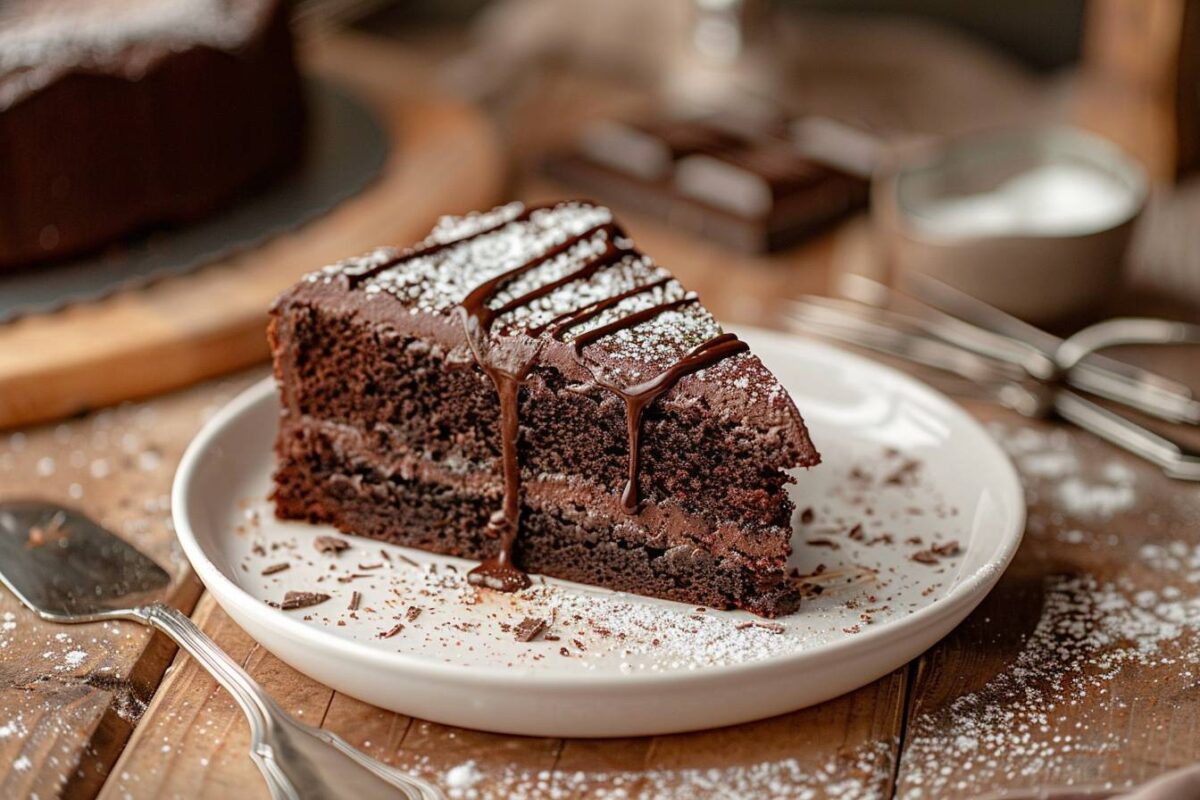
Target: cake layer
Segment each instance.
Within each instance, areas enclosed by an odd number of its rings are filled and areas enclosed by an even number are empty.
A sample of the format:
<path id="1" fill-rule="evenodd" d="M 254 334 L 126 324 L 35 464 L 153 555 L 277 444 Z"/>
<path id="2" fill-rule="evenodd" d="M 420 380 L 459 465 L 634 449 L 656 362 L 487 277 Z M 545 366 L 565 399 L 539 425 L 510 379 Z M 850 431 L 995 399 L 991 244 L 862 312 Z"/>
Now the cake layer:
<path id="1" fill-rule="evenodd" d="M 675 509 L 654 507 L 635 518 L 625 515 L 613 494 L 558 476 L 527 483 L 522 502 L 522 532 L 513 556 L 529 571 L 579 582 L 715 608 L 743 608 L 768 617 L 794 612 L 800 597 L 785 577 L 782 555 L 751 557 L 730 546 L 713 546 L 713 542 L 736 540 L 735 530 L 713 531 L 707 522 Z M 274 497 L 280 517 L 333 525 L 343 532 L 450 555 L 482 560 L 496 555 L 500 541 L 486 534 L 488 520 L 500 500 L 503 485 L 495 480 L 477 481 L 439 471 L 405 470 L 384 466 L 360 446 L 357 431 L 333 425 L 307 422 L 285 422 L 280 432 Z"/>
<path id="2" fill-rule="evenodd" d="M 498 476 L 501 450 L 497 435 L 499 411 L 492 382 L 480 371 L 446 363 L 446 350 L 417 337 L 394 335 L 372 322 L 367 315 L 296 298 L 281 309 L 276 330 L 286 330 L 287 348 L 277 348 L 292 415 L 347 425 L 369 432 L 380 451 L 414 454 L 457 471 L 479 471 Z M 715 520 L 785 529 L 790 523 L 790 507 L 786 501 L 787 474 L 767 466 L 791 445 L 782 428 L 754 429 L 745 419 L 717 417 L 698 402 L 655 405 L 644 414 L 639 483 L 643 499 L 652 502 L 673 501 L 687 510 Z M 624 405 L 609 392 L 573 381 L 549 367 L 531 370 L 520 395 L 522 474 L 526 480 L 545 475 L 586 475 L 588 481 L 619 495 L 626 480 L 629 455 Z"/>

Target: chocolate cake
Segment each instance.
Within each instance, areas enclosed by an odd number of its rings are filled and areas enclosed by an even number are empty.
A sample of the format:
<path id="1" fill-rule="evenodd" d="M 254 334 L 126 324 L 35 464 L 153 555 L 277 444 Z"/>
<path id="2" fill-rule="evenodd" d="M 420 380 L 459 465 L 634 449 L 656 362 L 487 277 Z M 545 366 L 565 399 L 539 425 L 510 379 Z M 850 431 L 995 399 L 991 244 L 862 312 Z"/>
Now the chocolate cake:
<path id="1" fill-rule="evenodd" d="M 297 163 L 303 150 L 303 104 L 284 0 L 5 0 L 0 3 L 0 270 L 91 251 L 152 225 L 186 222 L 207 215 Z"/>
<path id="2" fill-rule="evenodd" d="M 785 575 L 793 507 L 785 492 L 791 468 L 813 466 L 820 458 L 788 393 L 736 335 L 723 332 L 705 308 L 664 269 L 636 250 L 606 208 L 581 201 L 535 207 L 513 204 L 485 213 L 444 220 L 413 250 L 380 249 L 315 272 L 279 298 L 272 311 L 269 335 L 282 402 L 273 500 L 279 517 L 331 524 L 346 533 L 484 561 L 470 576 L 474 584 L 517 591 L 529 584 L 525 571 L 717 608 L 740 608 L 771 617 L 796 610 L 800 597 Z"/>
<path id="3" fill-rule="evenodd" d="M 763 252 L 784 249 L 867 204 L 868 181 L 826 161 L 807 156 L 784 123 L 760 125 L 725 119 L 697 118 L 642 122 L 600 121 L 585 130 L 573 151 L 548 158 L 545 171 L 558 180 L 602 199 L 664 219 L 671 224 L 742 251 Z"/>

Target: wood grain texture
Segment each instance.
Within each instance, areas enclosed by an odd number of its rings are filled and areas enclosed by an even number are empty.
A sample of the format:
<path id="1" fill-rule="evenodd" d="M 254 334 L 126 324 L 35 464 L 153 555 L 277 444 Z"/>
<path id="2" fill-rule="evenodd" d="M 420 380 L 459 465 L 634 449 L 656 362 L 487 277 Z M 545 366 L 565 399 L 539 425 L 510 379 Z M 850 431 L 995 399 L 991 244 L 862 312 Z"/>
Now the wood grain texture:
<path id="1" fill-rule="evenodd" d="M 131 398 L 146 396 L 259 362 L 268 356 L 263 332 L 267 307 L 278 293 L 306 272 L 376 245 L 414 241 L 425 233 L 440 215 L 491 206 L 499 197 L 505 171 L 498 143 L 486 118 L 462 104 L 429 96 L 424 87 L 428 70 L 392 47 L 361 35 L 340 34 L 312 40 L 302 53 L 308 71 L 347 86 L 370 103 L 392 135 L 393 147 L 380 177 L 360 193 L 318 219 L 251 250 L 183 276 L 171 278 L 94 303 L 69 307 L 58 313 L 26 318 L 0 327 L 0 428 L 57 418 Z"/>
<path id="2" fill-rule="evenodd" d="M 1066 786 L 1125 787 L 1200 760 L 1200 700 L 1195 669 L 1200 637 L 1192 611 L 1200 594 L 1194 567 L 1187 566 L 1200 542 L 1200 485 L 1166 479 L 1157 469 L 1079 431 L 1050 423 L 1035 423 L 980 405 L 974 412 L 1032 443 L 1029 432 L 1058 441 L 1052 449 L 1020 456 L 1030 504 L 1026 538 L 1005 576 L 977 611 L 918 662 L 907 714 L 907 734 L 899 772 L 897 797 L 975 798 L 989 790 Z M 1196 363 L 1180 351 L 1172 373 L 1200 384 Z M 1078 473 L 1049 474 L 1046 451 L 1078 465 Z M 1105 496 L 1112 514 L 1098 510 Z M 1155 353 L 1158 368 L 1170 361 Z"/>
<path id="3" fill-rule="evenodd" d="M 0 592 L 0 758 L 11 767 L 0 771 L 0 797 L 94 797 L 158 685 L 175 651 L 166 639 L 132 623 L 120 622 L 63 627 L 41 621 L 7 592 Z M 207 413 L 247 383 L 238 377 L 146 404 L 130 404 L 83 418 L 0 437 L 0 499 L 41 498 L 77 507 L 145 551 L 174 576 L 167 600 L 186 611 L 192 607 L 202 589 L 188 571 L 170 530 L 168 493 L 175 464 Z"/>
<path id="4" fill-rule="evenodd" d="M 822 793 L 836 785 L 857 787 L 858 797 L 890 795 L 906 675 L 902 669 L 868 687 L 818 707 L 750 724 L 699 733 L 617 740 L 584 740 L 504 736 L 411 719 L 334 692 L 291 669 L 261 648 L 205 595 L 194 614 L 194 620 L 292 714 L 333 731 L 382 761 L 403 766 L 447 786 L 452 770 L 468 771 L 474 796 L 503 798 L 514 795 L 532 798 L 605 797 L 619 786 L 631 796 L 656 797 L 703 787 L 710 771 L 737 775 L 744 785 L 761 789 L 774 785 L 789 791 L 811 788 Z M 267 797 L 257 769 L 247 757 L 249 729 L 238 707 L 196 663 L 181 653 L 100 794 L 100 798 L 223 797 L 235 786 L 241 798 Z"/>

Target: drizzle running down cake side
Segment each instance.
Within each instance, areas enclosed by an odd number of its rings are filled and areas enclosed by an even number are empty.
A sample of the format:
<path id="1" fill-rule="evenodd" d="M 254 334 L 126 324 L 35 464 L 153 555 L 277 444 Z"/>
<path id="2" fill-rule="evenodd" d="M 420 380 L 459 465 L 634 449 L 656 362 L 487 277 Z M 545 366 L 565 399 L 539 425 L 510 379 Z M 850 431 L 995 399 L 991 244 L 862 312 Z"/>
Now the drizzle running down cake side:
<path id="1" fill-rule="evenodd" d="M 313 273 L 277 300 L 269 332 L 283 405 L 274 496 L 279 517 L 332 524 L 343 532 L 484 561 L 469 577 L 475 584 L 512 592 L 529 585 L 528 572 L 718 608 L 742 608 L 770 617 L 795 611 L 800 598 L 785 575 L 793 507 L 786 494 L 787 470 L 820 462 L 799 414 L 784 388 L 734 334 L 724 333 L 692 293 L 634 247 L 607 209 L 580 201 L 538 207 L 513 204 L 482 214 L 444 219 L 424 242 L 407 252 L 386 247 Z"/>

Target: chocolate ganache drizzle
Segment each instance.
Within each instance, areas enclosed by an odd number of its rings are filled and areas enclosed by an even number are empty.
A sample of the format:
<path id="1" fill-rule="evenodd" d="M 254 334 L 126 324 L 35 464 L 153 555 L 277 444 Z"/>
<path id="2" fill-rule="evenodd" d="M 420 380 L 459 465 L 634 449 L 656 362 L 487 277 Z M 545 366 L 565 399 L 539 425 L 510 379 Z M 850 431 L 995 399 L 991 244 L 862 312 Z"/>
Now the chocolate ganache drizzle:
<path id="1" fill-rule="evenodd" d="M 501 539 L 498 553 L 475 568 L 468 576 L 471 583 L 503 591 L 517 591 L 530 585 L 529 577 L 513 563 L 513 552 L 520 530 L 521 475 L 518 450 L 520 390 L 544 345 L 552 339 L 562 341 L 565 335 L 632 298 L 664 288 L 675 279 L 668 276 L 641 284 L 560 314 L 546 322 L 499 338 L 490 336 L 493 325 L 501 316 L 527 306 L 570 284 L 591 279 L 598 271 L 641 256 L 618 226 L 610 219 L 566 238 L 537 255 L 479 284 L 456 306 L 474 362 L 494 383 L 499 402 L 504 503 L 489 519 L 488 534 Z M 636 327 L 662 314 L 698 303 L 697 296 L 689 294 L 634 311 L 578 334 L 571 343 L 574 360 L 590 374 L 595 384 L 619 397 L 625 404 L 629 453 L 627 482 L 622 493 L 622 506 L 628 514 L 637 514 L 640 495 L 638 482 L 642 421 L 646 408 L 684 377 L 749 348 L 733 334 L 724 333 L 701 342 L 652 378 L 626 386 L 604 376 L 585 356 L 586 348 L 625 329 Z M 352 287 L 402 262 L 427 256 L 498 231 L 513 223 L 527 221 L 538 209 L 553 209 L 556 205 L 528 207 L 496 224 L 479 228 L 459 237 L 416 248 L 346 276 Z M 496 299 L 519 278 L 551 260 L 572 254 L 575 248 L 599 239 L 604 245 L 561 276 L 494 306 Z"/>

